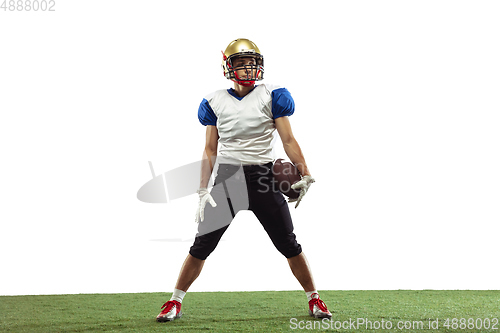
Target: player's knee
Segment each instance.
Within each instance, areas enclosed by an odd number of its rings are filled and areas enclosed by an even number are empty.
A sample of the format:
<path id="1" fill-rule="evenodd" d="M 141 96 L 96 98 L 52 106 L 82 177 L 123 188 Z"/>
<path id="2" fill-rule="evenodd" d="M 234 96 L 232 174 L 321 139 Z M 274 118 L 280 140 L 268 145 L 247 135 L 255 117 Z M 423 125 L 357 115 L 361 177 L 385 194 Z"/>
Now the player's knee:
<path id="1" fill-rule="evenodd" d="M 275 243 L 275 245 L 279 252 L 287 258 L 287 259 L 299 255 L 302 251 L 301 245 L 299 244 L 295 241 L 291 242 L 281 243 Z"/>
<path id="2" fill-rule="evenodd" d="M 209 252 L 205 251 L 200 251 L 199 249 L 195 249 L 191 248 L 189 252 L 189 254 L 195 258 L 202 260 L 206 260 L 207 258 L 213 250 Z"/>
<path id="3" fill-rule="evenodd" d="M 210 234 L 201 236 L 202 237 L 196 237 L 194 243 L 190 248 L 189 252 L 192 256 L 201 260 L 204 260 L 214 251 L 218 244 L 221 235 L 215 235 L 215 232 Z"/>
<path id="4" fill-rule="evenodd" d="M 209 255 L 214 251 L 216 247 L 218 242 L 203 243 L 199 243 L 195 242 L 191 247 L 189 251 L 190 255 L 194 257 L 201 260 L 206 260 Z"/>
<path id="5" fill-rule="evenodd" d="M 293 231 L 286 233 L 268 233 L 273 243 L 277 250 L 287 258 L 290 258 L 299 255 L 302 251 L 301 245 L 297 242 L 296 237 Z"/>

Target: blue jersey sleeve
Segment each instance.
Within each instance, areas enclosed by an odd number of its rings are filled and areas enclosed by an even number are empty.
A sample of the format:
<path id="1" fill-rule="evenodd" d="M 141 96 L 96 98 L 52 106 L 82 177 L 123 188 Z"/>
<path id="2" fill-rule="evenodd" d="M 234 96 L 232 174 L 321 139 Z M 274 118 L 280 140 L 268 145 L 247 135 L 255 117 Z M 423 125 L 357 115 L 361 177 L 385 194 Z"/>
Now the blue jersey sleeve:
<path id="1" fill-rule="evenodd" d="M 211 107 L 209 103 L 206 99 L 205 100 L 204 98 L 199 107 L 198 114 L 198 118 L 201 123 L 205 126 L 210 125 L 216 126 L 217 120 L 217 118 Z"/>
<path id="2" fill-rule="evenodd" d="M 295 106 L 294 101 L 289 91 L 285 88 L 280 88 L 272 91 L 272 109 L 273 119 L 285 116 L 291 116 L 294 112 Z"/>

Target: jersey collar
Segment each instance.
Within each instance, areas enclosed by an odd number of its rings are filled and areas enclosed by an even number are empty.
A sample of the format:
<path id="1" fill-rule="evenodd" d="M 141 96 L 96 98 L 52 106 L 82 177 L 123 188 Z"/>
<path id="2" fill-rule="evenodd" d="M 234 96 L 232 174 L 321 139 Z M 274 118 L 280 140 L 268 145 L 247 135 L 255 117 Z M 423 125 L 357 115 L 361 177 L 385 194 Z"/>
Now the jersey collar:
<path id="1" fill-rule="evenodd" d="M 245 97 L 249 95 L 258 85 L 255 85 L 253 89 L 246 95 L 242 97 L 239 97 L 236 93 L 234 89 L 232 88 L 227 89 L 227 92 L 232 96 L 238 100 L 240 101 Z"/>

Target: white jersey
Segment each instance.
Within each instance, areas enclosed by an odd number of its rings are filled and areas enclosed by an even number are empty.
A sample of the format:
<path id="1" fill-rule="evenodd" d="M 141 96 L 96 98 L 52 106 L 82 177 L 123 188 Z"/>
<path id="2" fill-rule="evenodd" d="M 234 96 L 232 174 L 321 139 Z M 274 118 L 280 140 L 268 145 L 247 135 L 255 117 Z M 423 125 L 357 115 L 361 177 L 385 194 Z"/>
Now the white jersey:
<path id="1" fill-rule="evenodd" d="M 264 84 L 255 86 L 252 91 L 242 98 L 237 96 L 233 89 L 219 90 L 208 95 L 201 102 L 198 113 L 198 118 L 203 125 L 212 125 L 217 127 L 219 136 L 218 163 L 242 164 L 247 165 L 263 164 L 274 161 L 273 147 L 275 139 L 275 126 L 274 119 L 284 116 L 291 116 L 294 112 L 294 102 L 287 89 L 279 86 Z"/>

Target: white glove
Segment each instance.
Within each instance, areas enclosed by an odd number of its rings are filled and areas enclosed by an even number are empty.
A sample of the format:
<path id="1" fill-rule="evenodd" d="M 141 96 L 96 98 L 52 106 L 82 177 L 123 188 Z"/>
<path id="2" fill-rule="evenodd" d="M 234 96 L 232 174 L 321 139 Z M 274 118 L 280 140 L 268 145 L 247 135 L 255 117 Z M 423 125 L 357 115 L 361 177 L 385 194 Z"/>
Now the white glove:
<path id="1" fill-rule="evenodd" d="M 210 193 L 208 192 L 207 188 L 201 188 L 196 192 L 199 194 L 200 202 L 199 200 L 199 205 L 196 213 L 195 222 L 199 223 L 201 218 L 201 222 L 203 222 L 204 218 L 204 211 L 207 201 L 209 202 L 212 207 L 216 207 L 217 205 Z"/>
<path id="2" fill-rule="evenodd" d="M 289 199 L 288 203 L 289 202 L 297 202 L 295 206 L 295 208 L 297 208 L 300 202 L 307 192 L 311 184 L 315 182 L 315 179 L 310 176 L 305 176 L 301 178 L 301 180 L 292 185 L 291 188 L 295 190 L 300 190 L 300 194 L 298 198 L 294 199 Z"/>

